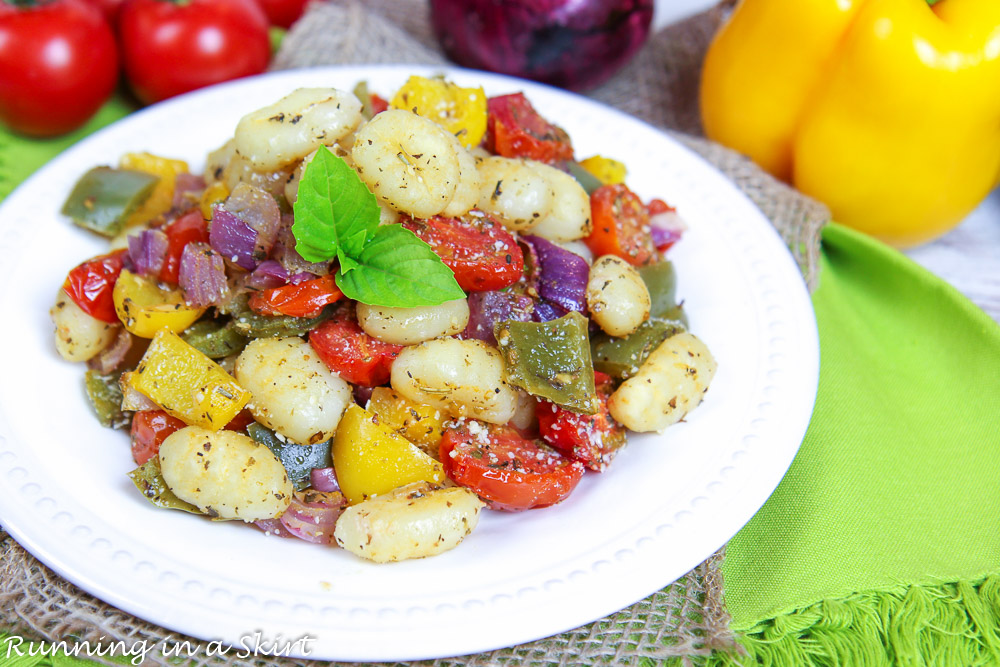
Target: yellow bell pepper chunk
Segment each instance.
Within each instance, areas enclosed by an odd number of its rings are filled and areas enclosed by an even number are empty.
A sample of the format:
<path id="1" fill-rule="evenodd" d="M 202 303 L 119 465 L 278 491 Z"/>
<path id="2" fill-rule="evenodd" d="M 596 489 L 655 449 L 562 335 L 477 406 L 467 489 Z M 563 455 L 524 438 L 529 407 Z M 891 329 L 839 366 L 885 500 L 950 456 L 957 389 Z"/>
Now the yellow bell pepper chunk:
<path id="1" fill-rule="evenodd" d="M 188 165 L 185 161 L 157 156 L 146 152 L 126 153 L 120 158 L 120 167 L 145 172 L 159 177 L 159 181 L 146 201 L 129 216 L 125 223 L 126 227 L 146 222 L 155 218 L 171 209 L 175 189 L 176 175 L 190 171 Z"/>
<path id="2" fill-rule="evenodd" d="M 487 101 L 483 88 L 464 88 L 439 78 L 429 79 L 418 76 L 412 76 L 396 93 L 390 103 L 391 108 L 408 110 L 436 122 L 455 135 L 463 146 L 470 147 L 479 145 L 486 131 L 487 123 Z"/>
<path id="3" fill-rule="evenodd" d="M 627 175 L 627 168 L 622 162 L 609 158 L 598 155 L 596 155 L 581 161 L 580 165 L 605 185 L 616 184 L 621 184 L 625 182 Z"/>
<path id="4" fill-rule="evenodd" d="M 831 207 L 833 218 L 899 247 L 917 245 L 944 233 L 970 213 L 996 185 L 1000 171 L 1000 36 L 1000 4 L 994 0 L 948 0 L 929 7 L 926 0 L 817 0 L 800 4 L 769 0 L 744 0 L 717 34 L 706 57 L 701 85 L 702 120 L 707 136 L 749 156 L 767 170 Z"/>
<path id="5" fill-rule="evenodd" d="M 146 396 L 169 414 L 180 419 L 189 425 L 215 430 L 225 427 L 252 399 L 251 393 L 240 386 L 235 379 L 213 361 L 187 343 L 173 332 L 163 329 L 155 335 L 135 371 L 125 375 L 123 381 L 128 388 L 132 388 Z"/>
<path id="6" fill-rule="evenodd" d="M 419 447 L 435 460 L 439 458 L 438 448 L 443 435 L 443 423 L 449 416 L 437 408 L 413 402 L 388 387 L 377 387 L 373 390 L 367 408 L 376 415 L 382 423 Z"/>
<path id="7" fill-rule="evenodd" d="M 440 483 L 444 481 L 445 475 L 441 464 L 430 457 L 413 444 L 395 432 L 375 415 L 353 403 L 346 411 L 338 425 L 331 451 L 334 466 L 341 491 L 352 505 L 368 498 L 387 493 L 398 487 L 414 482 L 422 481 Z"/>
<path id="8" fill-rule="evenodd" d="M 113 299 L 117 315 L 128 331 L 141 338 L 152 338 L 163 328 L 178 334 L 192 324 L 205 312 L 205 308 L 195 308 L 186 304 L 181 290 L 171 290 L 163 289 L 154 282 L 125 269 L 120 273 L 113 291 Z"/>
<path id="9" fill-rule="evenodd" d="M 208 186 L 202 194 L 199 203 L 200 209 L 205 220 L 212 220 L 212 206 L 225 200 L 230 193 L 228 188 L 223 182 L 215 182 Z"/>

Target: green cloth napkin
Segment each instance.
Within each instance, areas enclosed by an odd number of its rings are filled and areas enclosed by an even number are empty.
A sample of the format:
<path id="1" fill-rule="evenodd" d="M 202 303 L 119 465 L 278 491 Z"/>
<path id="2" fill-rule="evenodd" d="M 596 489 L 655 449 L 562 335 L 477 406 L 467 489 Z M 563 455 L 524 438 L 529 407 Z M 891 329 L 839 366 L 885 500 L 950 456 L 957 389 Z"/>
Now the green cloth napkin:
<path id="1" fill-rule="evenodd" d="M 724 568 L 727 606 L 751 656 L 765 664 L 818 664 L 871 665 L 887 664 L 1000 665 L 1000 390 L 1000 326 L 958 292 L 898 252 L 840 225 L 825 228 L 820 284 L 813 296 L 821 343 L 821 370 L 815 413 L 799 453 L 779 487 L 758 514 L 729 542 Z"/>

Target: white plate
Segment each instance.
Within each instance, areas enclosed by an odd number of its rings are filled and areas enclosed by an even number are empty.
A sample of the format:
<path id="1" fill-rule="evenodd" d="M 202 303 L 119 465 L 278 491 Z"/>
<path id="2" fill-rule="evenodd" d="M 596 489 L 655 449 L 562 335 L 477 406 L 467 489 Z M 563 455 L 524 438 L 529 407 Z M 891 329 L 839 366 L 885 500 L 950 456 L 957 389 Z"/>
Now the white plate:
<path id="1" fill-rule="evenodd" d="M 568 501 L 549 509 L 517 514 L 486 513 L 478 529 L 458 548 L 439 557 L 387 565 L 370 565 L 343 551 L 265 536 L 254 529 L 152 508 L 125 477 L 132 466 L 126 435 L 99 428 L 82 393 L 83 366 L 64 363 L 54 351 L 48 311 L 68 269 L 105 249 L 104 242 L 70 224 L 57 213 L 74 181 L 92 165 L 115 163 L 122 152 L 143 150 L 188 160 L 197 170 L 208 152 L 229 137 L 239 117 L 301 86 L 353 87 L 360 79 L 387 96 L 412 73 L 437 73 L 421 67 L 347 67 L 283 72 L 235 82 L 182 97 L 133 115 L 71 148 L 26 182 L 0 206 L 0 276 L 3 280 L 0 308 L 8 317 L 0 332 L 4 374 L 0 389 L 0 522 L 45 564 L 88 592 L 139 617 L 198 638 L 253 645 L 253 637 L 285 642 L 309 635 L 308 657 L 336 660 L 394 660 L 454 656 L 517 644 L 574 628 L 625 607 L 679 578 L 725 543 L 763 504 L 793 460 L 811 414 L 818 375 L 818 343 L 810 301 L 790 255 L 761 213 L 713 168 L 660 132 L 621 113 L 558 90 L 498 76 L 452 69 L 448 75 L 459 83 L 484 86 L 490 94 L 523 90 L 543 114 L 569 130 L 579 157 L 601 153 L 627 162 L 630 186 L 646 199 L 657 195 L 676 205 L 691 229 L 672 253 L 692 330 L 709 344 L 720 369 L 702 407 L 662 435 L 633 437 L 607 473 L 588 475 Z"/>

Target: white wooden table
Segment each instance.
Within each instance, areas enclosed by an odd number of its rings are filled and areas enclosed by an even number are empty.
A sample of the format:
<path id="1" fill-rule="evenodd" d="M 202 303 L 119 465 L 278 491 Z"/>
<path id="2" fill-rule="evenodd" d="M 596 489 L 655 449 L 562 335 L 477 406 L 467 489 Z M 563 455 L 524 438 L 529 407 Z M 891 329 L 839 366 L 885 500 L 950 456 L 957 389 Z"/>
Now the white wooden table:
<path id="1" fill-rule="evenodd" d="M 904 252 L 912 259 L 954 286 L 1000 323 L 1000 189 L 995 191 L 965 220 L 956 228 L 938 240 Z M 669 24 L 713 6 L 718 0 L 656 0 L 653 27 L 655 31 Z"/>

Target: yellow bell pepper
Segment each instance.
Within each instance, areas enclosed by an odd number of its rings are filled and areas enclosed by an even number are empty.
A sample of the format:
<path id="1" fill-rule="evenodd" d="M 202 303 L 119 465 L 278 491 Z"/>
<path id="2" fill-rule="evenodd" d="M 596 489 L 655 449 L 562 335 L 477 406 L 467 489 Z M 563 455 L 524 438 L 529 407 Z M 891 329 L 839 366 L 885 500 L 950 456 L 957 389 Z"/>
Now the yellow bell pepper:
<path id="1" fill-rule="evenodd" d="M 580 162 L 580 166 L 582 167 L 600 181 L 604 185 L 625 183 L 627 175 L 627 168 L 623 163 L 617 160 L 598 155 L 586 158 Z"/>
<path id="2" fill-rule="evenodd" d="M 439 78 L 430 79 L 418 76 L 411 76 L 408 80 L 396 93 L 390 103 L 391 108 L 408 110 L 436 122 L 455 135 L 463 146 L 471 147 L 478 146 L 486 132 L 487 124 L 487 101 L 483 88 L 465 88 Z"/>
<path id="3" fill-rule="evenodd" d="M 116 314 L 129 332 L 143 338 L 152 338 L 163 328 L 178 334 L 191 325 L 205 312 L 206 308 L 198 308 L 187 305 L 181 289 L 171 290 L 161 288 L 157 283 L 125 269 L 121 271 L 112 293 Z"/>
<path id="4" fill-rule="evenodd" d="M 443 424 L 450 416 L 439 409 L 411 401 L 388 387 L 376 387 L 372 392 L 367 409 L 379 417 L 380 422 L 422 449 L 426 453 L 434 459 L 439 459 L 439 445 L 443 435 Z"/>
<path id="5" fill-rule="evenodd" d="M 353 403 L 347 409 L 340 421 L 332 444 L 331 453 L 336 474 L 342 492 L 352 505 L 368 498 L 387 493 L 398 487 L 417 481 L 440 483 L 445 479 L 442 465 L 430 457 L 413 444 L 381 422 L 377 416 Z"/>
<path id="6" fill-rule="evenodd" d="M 123 391 L 133 389 L 146 396 L 169 414 L 180 419 L 189 425 L 215 430 L 225 427 L 252 399 L 251 393 L 240 386 L 237 381 L 216 363 L 187 343 L 176 334 L 164 329 L 158 332 L 151 342 L 135 371 L 123 375 Z"/>
<path id="7" fill-rule="evenodd" d="M 177 174 L 189 172 L 189 167 L 185 161 L 161 157 L 145 152 L 139 153 L 126 153 L 120 159 L 120 168 L 125 169 L 130 169 L 147 173 L 156 176 L 160 179 L 150 195 L 141 206 L 130 214 L 124 225 L 128 227 L 147 222 L 170 210 L 174 194 Z"/>
<path id="8" fill-rule="evenodd" d="M 918 244 L 942 235 L 969 214 L 996 185 L 1000 174 L 1000 3 L 995 0 L 945 0 L 929 7 L 926 0 L 813 0 L 806 2 L 743 0 L 715 37 L 704 62 L 700 102 L 706 135 L 749 156 L 765 169 L 829 206 L 835 219 L 902 248 Z"/>

